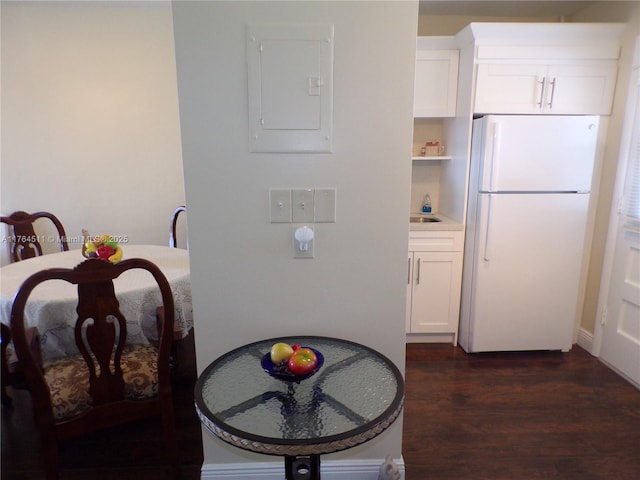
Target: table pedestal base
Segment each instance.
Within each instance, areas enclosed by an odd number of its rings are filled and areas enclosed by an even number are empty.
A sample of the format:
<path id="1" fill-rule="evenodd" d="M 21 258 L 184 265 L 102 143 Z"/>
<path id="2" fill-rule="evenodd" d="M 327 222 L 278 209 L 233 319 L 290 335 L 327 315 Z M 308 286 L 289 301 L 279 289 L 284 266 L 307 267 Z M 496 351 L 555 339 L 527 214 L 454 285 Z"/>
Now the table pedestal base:
<path id="1" fill-rule="evenodd" d="M 308 456 L 285 456 L 285 476 L 286 480 L 320 480 L 320 455 L 310 455 Z"/>

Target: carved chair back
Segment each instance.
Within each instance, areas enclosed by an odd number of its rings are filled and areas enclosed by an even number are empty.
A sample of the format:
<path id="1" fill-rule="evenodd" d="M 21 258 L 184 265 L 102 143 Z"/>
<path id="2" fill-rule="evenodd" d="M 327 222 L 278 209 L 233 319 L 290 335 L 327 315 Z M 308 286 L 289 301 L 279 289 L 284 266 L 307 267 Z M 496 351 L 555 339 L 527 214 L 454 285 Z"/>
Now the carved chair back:
<path id="1" fill-rule="evenodd" d="M 170 286 L 166 278 L 156 265 L 145 259 L 128 259 L 112 265 L 108 260 L 94 259 L 85 260 L 73 269 L 56 268 L 43 270 L 32 275 L 23 283 L 14 300 L 11 315 L 11 332 L 17 356 L 33 398 L 36 423 L 40 430 L 45 468 L 47 479 L 57 479 L 57 439 L 80 435 L 152 415 L 161 415 L 167 452 L 175 478 L 181 478 L 176 443 L 170 376 L 170 357 L 173 337 L 174 305 Z M 61 280 L 77 285 L 78 296 L 77 317 L 74 327 L 75 341 L 79 354 L 39 364 L 29 346 L 26 333 L 25 306 L 34 288 L 50 280 Z M 163 314 L 159 327 L 158 345 L 127 345 L 127 320 L 121 312 L 112 281 L 130 269 L 144 269 L 154 277 L 161 293 Z"/>
<path id="2" fill-rule="evenodd" d="M 12 228 L 11 251 L 11 260 L 15 262 L 29 258 L 42 255 L 43 251 L 41 241 L 44 237 L 35 233 L 34 222 L 41 218 L 47 218 L 53 223 L 57 231 L 57 240 L 61 251 L 69 251 L 65 230 L 62 224 L 56 216 L 48 212 L 37 212 L 32 214 L 22 211 L 17 211 L 6 217 L 4 216 L 0 217 L 0 222 L 7 224 Z"/>

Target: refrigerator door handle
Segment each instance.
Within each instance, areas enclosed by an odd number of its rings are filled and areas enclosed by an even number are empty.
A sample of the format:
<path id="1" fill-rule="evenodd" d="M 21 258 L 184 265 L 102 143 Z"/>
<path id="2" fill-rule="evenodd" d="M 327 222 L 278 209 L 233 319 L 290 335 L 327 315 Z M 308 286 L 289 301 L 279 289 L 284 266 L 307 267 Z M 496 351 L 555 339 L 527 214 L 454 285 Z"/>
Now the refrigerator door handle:
<path id="1" fill-rule="evenodd" d="M 496 191 L 499 169 L 499 160 L 501 136 L 501 123 L 496 121 L 493 125 L 492 139 L 491 162 L 489 173 L 489 187 L 488 191 Z"/>
<path id="2" fill-rule="evenodd" d="M 490 261 L 491 256 L 490 243 L 491 219 L 492 195 L 487 195 L 488 202 L 486 223 L 485 240 L 483 258 L 486 262 Z"/>

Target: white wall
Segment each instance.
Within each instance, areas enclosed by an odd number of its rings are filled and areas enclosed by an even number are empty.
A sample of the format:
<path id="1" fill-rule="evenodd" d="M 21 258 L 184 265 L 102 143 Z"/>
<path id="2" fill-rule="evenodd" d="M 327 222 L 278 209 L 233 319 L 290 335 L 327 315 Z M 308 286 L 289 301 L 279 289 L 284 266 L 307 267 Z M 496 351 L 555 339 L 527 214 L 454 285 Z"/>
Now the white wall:
<path id="1" fill-rule="evenodd" d="M 189 208 L 189 233 L 197 357 L 200 370 L 227 350 L 259 339 L 296 334 L 330 335 L 356 341 L 382 351 L 404 371 L 405 336 L 404 327 L 406 264 L 412 134 L 412 101 L 417 3 L 405 1 L 339 2 L 175 2 L 173 10 L 186 189 Z M 333 154 L 249 154 L 245 30 L 247 23 L 315 23 L 335 25 Z M 293 259 L 292 225 L 268 223 L 268 188 L 302 186 L 337 187 L 337 223 L 316 224 L 315 259 Z M 343 453 L 323 456 L 323 461 L 339 458 L 383 459 L 386 455 L 401 456 L 401 418 L 391 429 L 369 443 Z M 279 461 L 283 460 L 244 452 L 205 435 L 205 464 Z"/>
<path id="2" fill-rule="evenodd" d="M 13 2 L 1 1 L 1 76 L 2 84 L 0 198 L 2 212 L 48 210 L 58 215 L 69 236 L 80 235 L 82 227 L 94 234 L 105 233 L 128 236 L 132 244 L 168 244 L 169 219 L 175 206 L 184 203 L 184 193 L 171 10 L 171 2 Z M 79 248 L 81 244 L 71 244 L 69 248 Z M 47 251 L 57 246 L 45 245 Z"/>

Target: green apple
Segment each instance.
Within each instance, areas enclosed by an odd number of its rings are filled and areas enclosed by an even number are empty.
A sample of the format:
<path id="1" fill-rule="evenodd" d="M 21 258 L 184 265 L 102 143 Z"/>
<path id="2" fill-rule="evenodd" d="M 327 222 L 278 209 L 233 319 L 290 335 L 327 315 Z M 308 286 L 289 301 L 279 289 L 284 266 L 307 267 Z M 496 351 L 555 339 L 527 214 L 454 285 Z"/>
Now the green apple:
<path id="1" fill-rule="evenodd" d="M 289 359 L 293 353 L 293 348 L 289 344 L 282 342 L 278 342 L 273 345 L 270 352 L 270 357 L 272 362 L 277 365 L 278 364 Z"/>

